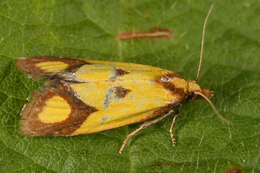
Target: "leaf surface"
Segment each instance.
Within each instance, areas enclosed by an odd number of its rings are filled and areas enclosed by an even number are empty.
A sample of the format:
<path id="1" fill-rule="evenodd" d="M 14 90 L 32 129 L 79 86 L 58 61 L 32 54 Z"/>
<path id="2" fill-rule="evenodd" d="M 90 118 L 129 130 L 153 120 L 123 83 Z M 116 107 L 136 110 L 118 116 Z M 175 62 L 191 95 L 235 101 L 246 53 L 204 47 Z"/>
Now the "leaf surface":
<path id="1" fill-rule="evenodd" d="M 202 26 L 211 2 L 201 1 L 159 1 L 155 0 L 131 1 L 106 0 L 102 1 L 86 0 L 47 0 L 43 1 L 23 0 L 16 1 L 6 0 L 0 2 L 0 163 L 0 172 L 46 172 L 50 173 L 97 172 L 175 172 L 223 172 L 230 168 L 239 168 L 245 172 L 260 172 L 260 166 L 260 69 L 260 31 L 260 18 L 259 14 L 260 4 L 258 0 L 243 0 L 211 1 L 216 5 L 208 22 L 205 45 L 205 56 L 202 68 L 202 72 L 199 82 L 201 86 L 212 89 L 215 94 L 212 100 L 225 118 L 232 121 L 232 125 L 227 125 L 219 120 L 205 100 L 196 101 L 189 103 L 184 103 L 181 114 L 175 127 L 175 134 L 177 141 L 177 146 L 173 148 L 169 136 L 170 118 L 142 131 L 131 140 L 123 154 L 119 156 L 118 151 L 127 134 L 137 128 L 139 124 L 132 125 L 95 134 L 72 137 L 38 137 L 32 138 L 19 134 L 19 128 L 20 112 L 31 92 L 43 85 L 43 81 L 33 81 L 16 69 L 15 64 L 17 57 L 36 56 L 46 55 L 126 62 L 131 62 L 156 66 L 177 72 L 187 79 L 195 79 L 198 64 Z M 174 35 L 173 40 L 163 39 L 149 39 L 120 41 L 116 39 L 119 33 L 134 31 L 148 31 L 158 27 L 172 30 Z"/>

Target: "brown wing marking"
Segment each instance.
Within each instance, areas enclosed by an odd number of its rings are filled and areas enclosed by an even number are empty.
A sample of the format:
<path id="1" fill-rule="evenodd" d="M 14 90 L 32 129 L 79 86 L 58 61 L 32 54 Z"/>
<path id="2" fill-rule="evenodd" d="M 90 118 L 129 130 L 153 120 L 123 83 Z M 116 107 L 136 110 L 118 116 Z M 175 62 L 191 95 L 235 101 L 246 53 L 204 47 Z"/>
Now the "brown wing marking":
<path id="1" fill-rule="evenodd" d="M 179 100 L 183 100 L 185 98 L 186 94 L 187 93 L 185 93 L 183 88 L 178 88 L 172 83 L 168 81 L 167 80 L 175 78 L 175 77 L 180 78 L 181 78 L 179 74 L 175 73 L 169 73 L 158 77 L 155 81 L 155 82 L 159 84 L 165 88 L 167 90 L 173 95 L 179 96 L 178 97 Z"/>
<path id="2" fill-rule="evenodd" d="M 156 110 L 151 114 L 147 116 L 146 116 L 142 119 L 138 122 L 143 122 L 150 119 L 162 114 L 165 113 L 169 112 L 172 108 L 173 110 L 173 107 L 177 104 L 169 104 Z"/>
<path id="3" fill-rule="evenodd" d="M 123 98 L 132 90 L 124 88 L 122 86 L 118 86 L 114 88 L 116 90 L 114 91 L 117 98 Z"/>
<path id="4" fill-rule="evenodd" d="M 87 105 L 77 98 L 71 90 L 64 84 L 59 84 L 58 88 L 45 88 L 42 93 L 34 92 L 32 94 L 33 98 L 32 102 L 25 105 L 21 113 L 22 119 L 20 122 L 21 126 L 20 127 L 20 133 L 31 136 L 70 136 L 74 131 L 80 127 L 80 126 L 90 114 L 98 110 L 94 107 Z M 39 115 L 43 110 L 46 105 L 47 101 L 55 96 L 63 98 L 70 106 L 70 113 L 68 117 L 64 120 L 59 122 L 51 123 L 45 123 L 40 120 Z"/>
<path id="5" fill-rule="evenodd" d="M 32 74 L 32 77 L 36 79 L 37 79 L 40 77 L 46 77 L 51 76 L 55 74 L 54 72 L 50 72 L 46 71 L 46 69 L 38 67 L 37 64 L 39 64 L 45 62 L 61 62 L 67 65 L 67 67 L 61 71 L 74 72 L 81 66 L 87 64 L 91 64 L 87 62 L 79 59 L 67 58 L 60 57 L 44 56 L 34 56 L 36 57 L 31 57 L 19 58 L 16 63 L 17 68 L 22 72 Z"/>
<path id="6" fill-rule="evenodd" d="M 118 68 L 116 70 L 116 76 L 122 76 L 127 74 L 130 73 L 122 69 Z"/>

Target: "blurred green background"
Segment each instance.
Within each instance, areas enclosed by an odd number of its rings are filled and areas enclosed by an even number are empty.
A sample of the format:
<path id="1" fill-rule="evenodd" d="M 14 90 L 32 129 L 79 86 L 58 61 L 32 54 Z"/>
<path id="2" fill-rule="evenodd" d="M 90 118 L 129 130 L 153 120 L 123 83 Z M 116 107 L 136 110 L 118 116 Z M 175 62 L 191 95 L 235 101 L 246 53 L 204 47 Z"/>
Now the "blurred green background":
<path id="1" fill-rule="evenodd" d="M 224 1 L 184 0 L 141 0 L 124 1 L 108 0 L 104 1 L 84 0 L 0 0 L 0 156 L 0 172 L 18 172 L 73 173 L 83 172 L 92 173 L 103 172 L 107 173 L 124 172 L 185 172 L 207 173 L 212 172 L 223 172 L 230 168 L 239 168 L 245 172 L 260 172 L 260 75 L 260 2 L 256 0 L 228 0 Z M 15 62 L 18 57 L 47 55 L 127 62 L 131 62 L 156 66 L 177 72 L 187 79 L 195 79 L 199 57 L 202 26 L 206 15 L 212 2 L 215 6 L 208 22 L 205 45 L 205 56 L 202 68 L 202 72 L 199 82 L 201 86 L 214 90 L 215 94 L 212 100 L 225 118 L 231 120 L 233 124 L 229 126 L 219 120 L 206 101 L 201 100 L 183 105 L 182 111 L 175 128 L 177 146 L 173 149 L 169 135 L 171 118 L 154 125 L 140 133 L 132 139 L 123 154 L 119 156 L 118 151 L 127 134 L 137 128 L 139 124 L 132 125 L 95 134 L 72 137 L 41 137 L 31 138 L 19 134 L 19 114 L 24 104 L 28 102 L 30 92 L 40 87 L 43 82 L 39 81 L 33 81 L 16 69 Z M 158 39 L 129 40 L 120 42 L 115 39 L 119 33 L 138 30 L 147 31 L 157 27 L 168 28 L 174 32 L 174 40 Z"/>

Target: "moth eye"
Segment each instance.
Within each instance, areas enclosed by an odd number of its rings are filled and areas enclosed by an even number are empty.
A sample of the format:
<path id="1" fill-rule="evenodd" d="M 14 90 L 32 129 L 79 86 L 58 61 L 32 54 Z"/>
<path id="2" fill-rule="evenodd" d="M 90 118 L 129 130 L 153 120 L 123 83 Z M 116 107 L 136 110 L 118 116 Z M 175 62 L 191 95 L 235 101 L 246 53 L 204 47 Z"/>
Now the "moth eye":
<path id="1" fill-rule="evenodd" d="M 163 78 L 162 76 L 160 80 L 163 82 L 168 82 L 172 80 L 171 78 L 167 76 L 163 76 Z"/>

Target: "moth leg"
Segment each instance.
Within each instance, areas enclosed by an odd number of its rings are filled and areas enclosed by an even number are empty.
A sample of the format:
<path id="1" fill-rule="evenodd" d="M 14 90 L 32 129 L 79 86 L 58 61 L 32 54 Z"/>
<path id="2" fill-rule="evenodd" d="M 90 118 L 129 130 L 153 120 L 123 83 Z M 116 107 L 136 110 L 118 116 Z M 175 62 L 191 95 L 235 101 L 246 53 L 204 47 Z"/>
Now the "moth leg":
<path id="1" fill-rule="evenodd" d="M 169 112 L 162 116 L 158 118 L 151 121 L 144 122 L 140 127 L 128 135 L 126 139 L 124 141 L 119 151 L 119 154 L 122 154 L 123 150 L 127 144 L 130 138 L 137 134 L 137 133 L 143 129 L 144 129 L 164 119 L 170 115 L 175 111 L 171 110 Z"/>
<path id="2" fill-rule="evenodd" d="M 173 129 L 175 125 L 177 117 L 178 117 L 181 110 L 181 106 L 183 105 L 179 104 L 178 107 L 178 113 L 174 115 L 176 116 L 173 117 L 172 123 L 170 129 L 170 134 L 172 142 L 172 145 L 175 146 L 176 146 L 176 140 L 173 134 Z"/>

